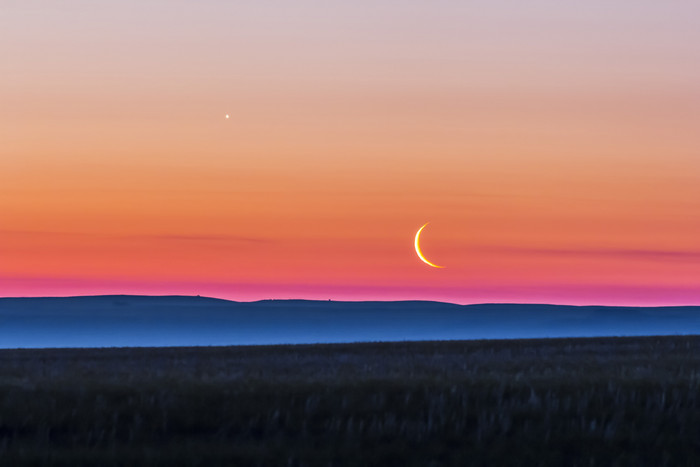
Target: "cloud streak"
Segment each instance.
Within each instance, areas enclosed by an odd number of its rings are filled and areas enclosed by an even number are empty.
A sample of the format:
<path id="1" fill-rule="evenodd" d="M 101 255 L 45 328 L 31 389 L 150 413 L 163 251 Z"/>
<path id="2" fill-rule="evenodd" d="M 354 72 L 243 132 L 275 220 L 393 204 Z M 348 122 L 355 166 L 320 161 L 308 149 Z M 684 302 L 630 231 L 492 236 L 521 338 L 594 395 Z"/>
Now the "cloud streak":
<path id="1" fill-rule="evenodd" d="M 696 250 L 679 250 L 645 249 L 603 248 L 566 249 L 548 248 L 506 247 L 485 247 L 480 251 L 510 254 L 549 256 L 581 258 L 599 258 L 626 259 L 650 261 L 700 261 L 700 251 Z"/>
<path id="2" fill-rule="evenodd" d="M 234 235 L 205 235 L 193 234 L 189 235 L 181 234 L 116 234 L 96 232 L 72 232 L 50 231 L 20 230 L 14 230 L 0 229 L 0 235 L 11 236 L 32 236 L 55 237 L 89 237 L 98 238 L 121 239 L 152 240 L 183 242 L 236 242 L 259 243 L 268 243 L 273 241 L 272 239 L 263 237 L 258 237 Z"/>
<path id="3" fill-rule="evenodd" d="M 174 235 L 164 234 L 162 235 L 153 235 L 131 236 L 137 238 L 170 241 L 197 242 L 238 242 L 261 243 L 268 243 L 272 241 L 271 239 L 260 237 L 252 237 L 232 235 Z"/>

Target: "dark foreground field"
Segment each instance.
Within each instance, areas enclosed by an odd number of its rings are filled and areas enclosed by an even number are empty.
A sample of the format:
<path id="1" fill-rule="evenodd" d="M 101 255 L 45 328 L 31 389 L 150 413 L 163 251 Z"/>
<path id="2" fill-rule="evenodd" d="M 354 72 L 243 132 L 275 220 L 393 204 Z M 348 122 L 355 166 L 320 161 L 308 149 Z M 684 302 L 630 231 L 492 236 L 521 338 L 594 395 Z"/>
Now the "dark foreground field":
<path id="1" fill-rule="evenodd" d="M 700 465 L 700 336 L 666 337 L 391 343 L 253 347 L 0 350 L 0 465 L 203 465 L 316 466 L 360 465 L 398 466 L 485 465 Z"/>

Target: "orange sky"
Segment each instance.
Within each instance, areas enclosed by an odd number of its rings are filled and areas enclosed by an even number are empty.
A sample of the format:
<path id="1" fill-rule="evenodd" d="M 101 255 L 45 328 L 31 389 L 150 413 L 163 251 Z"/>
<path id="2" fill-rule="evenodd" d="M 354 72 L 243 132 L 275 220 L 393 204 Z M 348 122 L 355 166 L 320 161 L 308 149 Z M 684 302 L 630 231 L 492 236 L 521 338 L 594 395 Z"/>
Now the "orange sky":
<path id="1" fill-rule="evenodd" d="M 0 296 L 108 293 L 199 293 L 244 300 L 264 298 L 433 299 L 467 303 L 482 301 L 543 301 L 561 303 L 700 304 L 700 34 L 696 24 L 700 9 L 695 2 L 615 4 L 598 0 L 575 6 L 543 1 L 524 6 L 503 2 L 298 2 L 293 6 L 238 2 L 164 2 L 12 1 L 3 4 L 0 24 L 0 170 Z M 420 262 L 413 250 L 413 235 L 428 220 L 422 243 L 426 256 L 446 269 L 436 270 Z"/>

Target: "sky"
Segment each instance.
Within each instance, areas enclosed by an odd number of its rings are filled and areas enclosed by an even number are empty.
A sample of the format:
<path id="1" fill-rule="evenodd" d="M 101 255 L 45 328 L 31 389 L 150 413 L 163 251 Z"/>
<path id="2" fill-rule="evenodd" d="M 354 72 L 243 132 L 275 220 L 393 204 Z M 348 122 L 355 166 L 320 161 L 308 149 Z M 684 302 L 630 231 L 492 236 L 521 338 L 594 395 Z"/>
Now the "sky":
<path id="1" fill-rule="evenodd" d="M 438 300 L 459 303 L 504 302 L 624 305 L 700 304 L 700 33 L 700 3 L 693 1 L 391 1 L 302 0 L 294 2 L 139 0 L 100 2 L 73 0 L 4 0 L 0 6 L 0 296 L 55 296 L 97 294 L 199 294 L 244 301 L 271 298 L 355 300 Z M 415 232 L 428 221 L 420 241 L 425 256 L 445 269 L 432 268 L 418 259 L 413 246 Z"/>

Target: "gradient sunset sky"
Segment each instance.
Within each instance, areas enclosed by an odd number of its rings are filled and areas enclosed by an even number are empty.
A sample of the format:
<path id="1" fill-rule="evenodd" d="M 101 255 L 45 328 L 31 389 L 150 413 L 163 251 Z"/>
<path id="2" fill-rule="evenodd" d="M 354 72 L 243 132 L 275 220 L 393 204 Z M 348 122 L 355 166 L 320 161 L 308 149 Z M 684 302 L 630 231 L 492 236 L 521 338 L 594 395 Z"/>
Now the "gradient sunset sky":
<path id="1" fill-rule="evenodd" d="M 658 305 L 700 304 L 700 2 L 694 1 L 326 1 L 262 2 L 131 0 L 104 2 L 67 0 L 3 0 L 0 10 L 0 296 L 45 296 L 117 293 L 206 295 L 239 300 L 272 298 L 445 300 L 458 303 L 503 302 Z M 415 231 L 430 220 L 421 237 L 424 255 L 445 269 L 434 269 L 421 262 L 412 248 Z"/>

